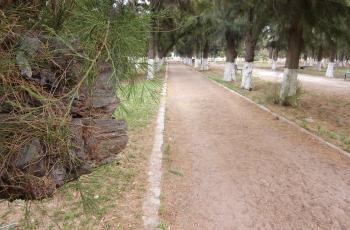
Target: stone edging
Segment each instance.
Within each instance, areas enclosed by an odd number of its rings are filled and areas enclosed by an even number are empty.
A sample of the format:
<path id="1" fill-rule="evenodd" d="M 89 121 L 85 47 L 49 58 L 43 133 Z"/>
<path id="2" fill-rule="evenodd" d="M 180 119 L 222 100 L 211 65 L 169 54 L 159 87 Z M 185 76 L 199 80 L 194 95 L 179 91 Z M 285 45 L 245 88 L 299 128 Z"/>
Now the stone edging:
<path id="1" fill-rule="evenodd" d="M 146 196 L 143 203 L 143 218 L 142 216 L 144 226 L 148 229 L 153 229 L 157 228 L 160 223 L 159 214 L 161 186 L 162 170 L 162 166 L 163 150 L 162 150 L 164 139 L 165 118 L 166 106 L 167 83 L 168 73 L 168 63 L 166 67 L 165 77 L 162 91 L 161 96 L 159 109 L 157 118 L 154 141 L 152 152 L 149 160 L 148 181 L 148 186 Z"/>

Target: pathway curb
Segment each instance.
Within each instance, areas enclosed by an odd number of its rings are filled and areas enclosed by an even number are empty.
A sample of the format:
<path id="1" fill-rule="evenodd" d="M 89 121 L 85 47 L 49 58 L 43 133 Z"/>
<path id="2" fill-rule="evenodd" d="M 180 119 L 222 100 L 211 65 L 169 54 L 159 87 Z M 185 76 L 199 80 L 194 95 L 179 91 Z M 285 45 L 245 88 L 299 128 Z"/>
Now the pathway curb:
<path id="1" fill-rule="evenodd" d="M 162 91 L 161 96 L 159 109 L 156 124 L 154 140 L 153 147 L 149 161 L 148 178 L 148 186 L 146 196 L 143 203 L 143 223 L 145 228 L 150 229 L 156 229 L 160 223 L 159 214 L 161 186 L 162 172 L 162 164 L 163 152 L 162 150 L 164 139 L 165 119 L 166 107 L 167 81 L 168 75 L 168 63 L 166 67 L 165 77 Z"/>

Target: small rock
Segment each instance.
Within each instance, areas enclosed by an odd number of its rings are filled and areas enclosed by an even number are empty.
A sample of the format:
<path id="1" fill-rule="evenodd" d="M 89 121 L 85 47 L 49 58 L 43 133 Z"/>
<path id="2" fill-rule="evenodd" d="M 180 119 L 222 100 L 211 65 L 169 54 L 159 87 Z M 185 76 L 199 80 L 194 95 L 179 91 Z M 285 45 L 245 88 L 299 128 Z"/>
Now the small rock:
<path id="1" fill-rule="evenodd" d="M 37 138 L 33 138 L 30 142 L 24 145 L 24 146 L 19 152 L 16 158 L 15 163 L 16 168 L 17 168 L 28 173 L 32 175 L 39 176 L 44 176 L 46 171 L 45 166 L 45 162 L 43 148 L 40 143 L 40 140 Z"/>

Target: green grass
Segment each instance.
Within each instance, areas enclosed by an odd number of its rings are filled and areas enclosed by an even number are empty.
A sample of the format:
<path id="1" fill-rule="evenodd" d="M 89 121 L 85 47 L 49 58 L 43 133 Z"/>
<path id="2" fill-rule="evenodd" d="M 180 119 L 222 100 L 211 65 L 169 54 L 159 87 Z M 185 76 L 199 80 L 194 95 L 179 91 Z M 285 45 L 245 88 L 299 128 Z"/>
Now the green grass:
<path id="1" fill-rule="evenodd" d="M 158 229 L 163 230 L 167 230 L 168 228 L 167 224 L 163 222 L 162 222 L 158 225 Z"/>
<path id="2" fill-rule="evenodd" d="M 317 128 L 317 133 L 318 135 L 327 139 L 331 139 L 336 141 L 339 142 L 339 143 L 343 149 L 349 152 L 350 152 L 350 137 L 347 135 L 343 133 L 329 130 L 325 128 L 320 125 L 318 125 Z"/>
<path id="3" fill-rule="evenodd" d="M 140 128 L 145 126 L 149 120 L 153 115 L 154 110 L 158 107 L 159 98 L 162 87 L 164 71 L 164 67 L 160 72 L 156 74 L 155 79 L 151 81 L 144 81 L 136 82 L 135 84 L 122 87 L 119 91 L 118 94 L 121 100 L 121 104 L 116 111 L 114 115 L 118 118 L 126 120 L 130 129 Z"/>

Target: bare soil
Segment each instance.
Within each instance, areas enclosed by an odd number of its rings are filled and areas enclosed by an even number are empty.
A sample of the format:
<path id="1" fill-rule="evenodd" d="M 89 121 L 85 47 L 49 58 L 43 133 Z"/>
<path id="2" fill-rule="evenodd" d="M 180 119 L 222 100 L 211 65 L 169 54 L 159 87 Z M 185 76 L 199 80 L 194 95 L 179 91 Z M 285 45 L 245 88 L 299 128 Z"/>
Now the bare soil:
<path id="1" fill-rule="evenodd" d="M 338 79 L 327 79 L 323 77 L 317 77 L 305 75 L 301 75 L 299 78 L 303 92 L 297 107 L 288 107 L 277 105 L 267 99 L 277 93 L 277 97 L 279 92 L 273 92 L 276 90 L 276 86 L 280 86 L 281 77 L 282 73 L 269 70 L 259 69 L 253 69 L 254 76 L 253 81 L 253 91 L 249 92 L 244 90 L 239 89 L 240 81 L 234 82 L 227 86 L 235 87 L 238 92 L 252 99 L 258 103 L 263 104 L 273 111 L 282 115 L 329 141 L 337 145 L 345 150 L 350 151 L 350 81 L 346 82 Z M 223 74 L 223 66 L 215 65 L 210 71 L 205 73 L 207 76 L 221 79 Z"/>
<path id="2" fill-rule="evenodd" d="M 332 149 L 320 143 L 296 128 L 287 124 L 222 88 L 188 67 L 178 64 L 171 64 L 169 70 L 166 133 L 168 140 L 164 173 L 161 214 L 169 229 L 330 229 L 348 229 L 350 225 L 350 165 L 350 160 Z"/>

